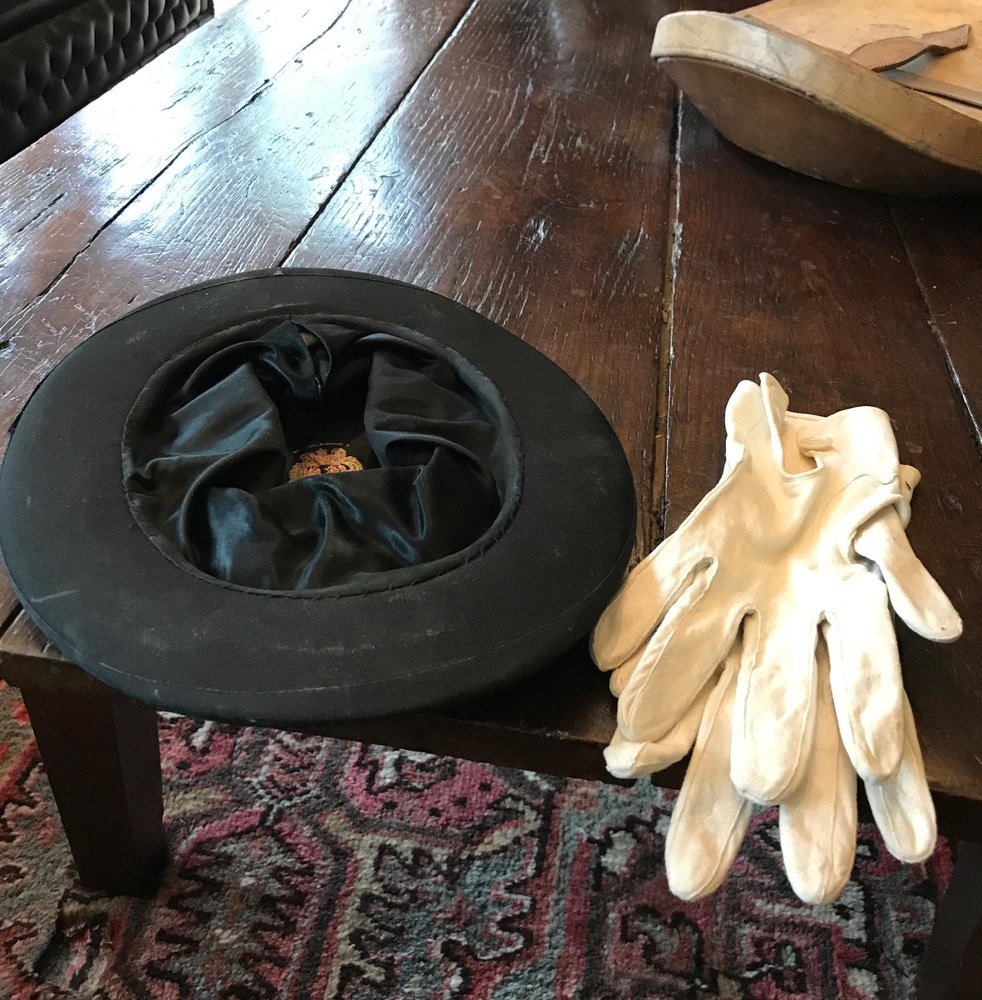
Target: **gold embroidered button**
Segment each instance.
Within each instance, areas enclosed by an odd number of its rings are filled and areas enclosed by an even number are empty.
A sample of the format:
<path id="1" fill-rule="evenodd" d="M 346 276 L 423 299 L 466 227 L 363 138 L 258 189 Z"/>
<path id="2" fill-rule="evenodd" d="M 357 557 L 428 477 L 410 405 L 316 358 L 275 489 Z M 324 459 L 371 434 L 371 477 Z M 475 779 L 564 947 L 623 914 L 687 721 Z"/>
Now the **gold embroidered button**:
<path id="1" fill-rule="evenodd" d="M 289 480 L 293 481 L 300 478 L 325 474 L 358 471 L 363 470 L 363 465 L 356 457 L 348 455 L 344 447 L 337 445 L 321 445 L 298 453 L 296 460 L 289 470 Z"/>

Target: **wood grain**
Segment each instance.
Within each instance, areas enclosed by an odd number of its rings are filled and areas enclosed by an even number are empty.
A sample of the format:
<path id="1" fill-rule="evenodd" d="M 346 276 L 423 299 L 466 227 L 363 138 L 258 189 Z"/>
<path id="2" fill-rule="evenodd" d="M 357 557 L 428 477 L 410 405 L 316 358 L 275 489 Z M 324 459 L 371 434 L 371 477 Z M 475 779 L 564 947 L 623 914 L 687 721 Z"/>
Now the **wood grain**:
<path id="1" fill-rule="evenodd" d="M 278 265 L 401 99 L 460 16 L 470 0 L 367 0 L 348 6 L 311 28 L 293 29 L 293 47 L 279 45 L 274 65 L 288 57 L 286 67 L 252 86 L 248 100 L 220 59 L 195 69 L 191 86 L 176 79 L 168 90 L 177 152 L 158 171 L 140 158 L 123 160 L 143 182 L 118 211 L 104 197 L 93 195 L 82 210 L 94 214 L 94 224 L 48 291 L 0 322 L 0 387 L 0 427 L 8 427 L 33 388 L 50 368 L 84 338 L 134 306 L 174 289 L 221 274 Z M 41 151 L 13 160 L 30 176 L 75 165 L 66 182 L 91 192 L 117 182 L 103 161 L 104 182 L 59 147 L 64 135 L 59 128 Z M 202 95 L 221 93 L 227 85 L 235 90 L 234 111 L 198 124 Z M 205 59 L 212 42 L 208 24 L 178 45 L 188 59 Z M 144 88 L 137 73 L 111 92 L 140 101 Z M 258 37 L 252 55 L 262 63 L 262 20 L 254 31 L 249 20 L 232 38 Z M 7 174 L 7 182 L 24 188 L 31 180 Z M 44 245 L 42 235 L 30 230 L 29 245 Z M 116 141 L 125 142 L 128 130 L 119 127 Z M 252 14 L 252 3 L 232 11 Z M 59 201 L 58 215 L 68 211 Z M 101 99 L 92 105 L 101 114 Z"/>
<path id="2" fill-rule="evenodd" d="M 559 364 L 583 386 L 610 419 L 628 454 L 639 490 L 639 552 L 652 547 L 656 534 L 652 493 L 659 344 L 670 181 L 673 93 L 647 57 L 653 23 L 670 6 L 618 0 L 605 3 L 481 1 L 474 8 L 285 263 L 300 266 L 337 266 L 383 274 L 425 286 L 459 300 L 521 336 Z"/>
<path id="3" fill-rule="evenodd" d="M 259 0 L 214 19 L 96 101 L 0 167 L 0 295 L 6 316 L 19 312 L 55 280 L 117 214 L 174 161 L 190 143 L 240 112 L 293 63 L 311 39 L 329 30 L 344 9 L 344 0 Z"/>
<path id="4" fill-rule="evenodd" d="M 790 393 L 792 408 L 822 414 L 860 403 L 884 407 L 894 422 L 901 458 L 923 471 L 909 534 L 915 549 L 958 607 L 967 625 L 963 639 L 950 646 L 934 645 L 900 630 L 904 675 L 925 750 L 929 780 L 936 791 L 982 800 L 982 682 L 978 669 L 982 652 L 982 467 L 967 414 L 934 337 L 935 318 L 925 302 L 884 198 L 814 181 L 753 158 L 724 142 L 688 104 L 684 107 L 679 157 L 679 233 L 673 311 L 667 484 L 668 526 L 673 530 L 717 479 L 722 465 L 722 416 L 726 399 L 740 379 L 771 371 Z"/>

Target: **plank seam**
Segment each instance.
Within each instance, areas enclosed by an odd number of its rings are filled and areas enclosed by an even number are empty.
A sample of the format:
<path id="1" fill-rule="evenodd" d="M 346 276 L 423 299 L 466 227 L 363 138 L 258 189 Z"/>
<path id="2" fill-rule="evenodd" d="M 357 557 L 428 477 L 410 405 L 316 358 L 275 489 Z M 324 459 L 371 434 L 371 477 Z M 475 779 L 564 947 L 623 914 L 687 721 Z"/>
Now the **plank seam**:
<path id="1" fill-rule="evenodd" d="M 675 290 L 682 250 L 683 227 L 680 218 L 681 186 L 681 134 L 683 118 L 682 94 L 676 90 L 669 154 L 671 167 L 662 296 L 661 329 L 659 351 L 654 453 L 655 472 L 654 527 L 656 539 L 646 539 L 651 549 L 664 538 L 670 504 L 668 497 L 668 449 L 670 426 L 668 418 L 672 391 L 671 370 L 673 359 L 674 315 Z"/>

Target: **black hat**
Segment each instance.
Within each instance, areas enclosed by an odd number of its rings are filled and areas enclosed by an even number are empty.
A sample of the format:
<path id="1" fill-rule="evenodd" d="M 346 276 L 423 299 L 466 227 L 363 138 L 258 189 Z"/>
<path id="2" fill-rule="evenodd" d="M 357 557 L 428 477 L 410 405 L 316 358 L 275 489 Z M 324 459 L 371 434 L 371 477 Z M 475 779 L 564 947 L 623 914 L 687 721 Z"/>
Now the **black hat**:
<path id="1" fill-rule="evenodd" d="M 284 270 L 241 275 L 187 289 L 149 303 L 99 331 L 59 364 L 37 389 L 16 423 L 0 475 L 0 546 L 17 595 L 35 622 L 60 650 L 107 684 L 160 708 L 237 722 L 294 723 L 360 718 L 434 706 L 516 680 L 552 659 L 589 630 L 620 582 L 634 539 L 634 493 L 627 462 L 611 428 L 588 396 L 553 363 L 514 336 L 459 304 L 419 288 L 373 276 L 333 271 Z"/>

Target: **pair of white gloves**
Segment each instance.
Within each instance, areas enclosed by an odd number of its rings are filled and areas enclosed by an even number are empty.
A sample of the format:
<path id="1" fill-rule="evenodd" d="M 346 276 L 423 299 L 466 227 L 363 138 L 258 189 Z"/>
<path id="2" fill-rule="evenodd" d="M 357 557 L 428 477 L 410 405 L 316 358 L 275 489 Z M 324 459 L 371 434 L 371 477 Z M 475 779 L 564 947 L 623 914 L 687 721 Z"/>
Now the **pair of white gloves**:
<path id="1" fill-rule="evenodd" d="M 617 730 L 605 754 L 608 770 L 617 777 L 638 777 L 660 770 L 693 751 L 666 840 L 666 866 L 670 889 L 684 899 L 698 899 L 719 887 L 739 850 L 755 803 L 780 806 L 779 828 L 785 868 L 794 891 L 807 902 L 826 902 L 836 898 L 849 878 L 854 860 L 857 818 L 856 777 L 862 778 L 873 814 L 890 852 L 905 862 L 924 860 L 936 845 L 936 822 L 913 720 L 903 685 L 890 606 L 913 630 L 928 639 L 952 642 L 961 632 L 960 616 L 913 552 L 905 533 L 918 471 L 900 463 L 888 416 L 878 408 L 858 407 L 824 417 L 787 412 L 788 398 L 774 378 L 764 373 L 759 384 L 740 382 L 726 409 L 726 462 L 722 478 L 679 528 L 634 569 L 594 629 L 591 652 L 600 669 L 611 671 L 611 690 L 619 697 Z"/>

